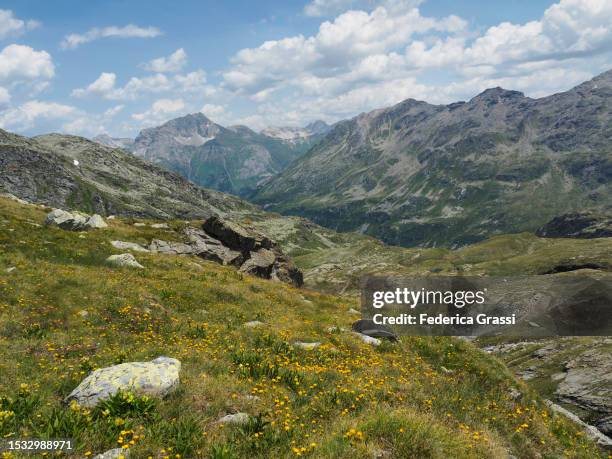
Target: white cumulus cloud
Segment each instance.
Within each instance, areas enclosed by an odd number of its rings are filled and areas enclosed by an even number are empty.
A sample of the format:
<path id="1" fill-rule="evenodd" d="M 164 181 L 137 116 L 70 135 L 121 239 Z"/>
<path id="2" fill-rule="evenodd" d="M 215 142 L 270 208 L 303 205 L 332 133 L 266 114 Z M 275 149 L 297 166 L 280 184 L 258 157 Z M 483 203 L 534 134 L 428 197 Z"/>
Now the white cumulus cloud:
<path id="1" fill-rule="evenodd" d="M 131 77 L 124 86 L 116 86 L 116 74 L 109 72 L 103 72 L 95 81 L 83 88 L 78 88 L 72 91 L 71 95 L 75 97 L 83 97 L 89 95 L 95 95 L 111 100 L 134 100 L 143 95 L 167 92 L 188 93 L 200 93 L 206 96 L 212 95 L 215 91 L 214 87 L 207 85 L 206 72 L 201 69 L 184 74 L 177 74 L 170 76 L 163 73 L 157 73 L 143 77 Z"/>
<path id="2" fill-rule="evenodd" d="M 115 88 L 116 74 L 108 72 L 103 72 L 95 81 L 90 84 L 85 88 L 81 88 L 73 90 L 71 94 L 76 97 L 82 97 L 86 95 L 91 94 L 105 95 L 114 90 Z"/>
<path id="3" fill-rule="evenodd" d="M 187 54 L 183 48 L 178 48 L 175 52 L 168 56 L 154 59 L 143 65 L 146 70 L 154 72 L 163 73 L 178 72 L 187 64 Z"/>
<path id="4" fill-rule="evenodd" d="M 64 49 L 72 49 L 89 42 L 100 39 L 107 38 L 151 38 L 159 36 L 163 33 L 156 27 L 141 27 L 131 24 L 122 27 L 116 26 L 111 26 L 99 28 L 93 28 L 82 34 L 73 33 L 65 36 L 60 46 Z"/>
<path id="5" fill-rule="evenodd" d="M 37 51 L 28 46 L 15 44 L 12 44 L 5 47 L 0 53 L 0 80 L 5 81 L 45 79 L 49 79 L 53 77 L 55 72 L 54 66 L 50 54 L 45 51 Z"/>
<path id="6" fill-rule="evenodd" d="M 160 99 L 155 101 L 152 105 L 150 109 L 144 112 L 132 114 L 132 119 L 140 122 L 145 126 L 156 125 L 167 120 L 170 115 L 173 115 L 184 110 L 185 108 L 185 104 L 183 100 L 179 98 L 180 99 Z"/>
<path id="7" fill-rule="evenodd" d="M 33 20 L 25 20 L 17 18 L 11 10 L 0 9 L 0 38 L 5 38 L 11 36 L 18 36 L 29 30 L 31 30 L 39 26 L 40 22 Z"/>
<path id="8" fill-rule="evenodd" d="M 404 98 L 415 98 L 434 103 L 445 103 L 468 98 L 489 87 L 500 85 L 507 88 L 521 90 L 534 97 L 564 90 L 609 68 L 612 55 L 612 2 L 608 0 L 561 0 L 544 10 L 541 15 L 523 23 L 501 22 L 482 30 L 470 28 L 467 21 L 458 16 L 430 17 L 423 15 L 419 8 L 419 1 L 401 0 L 311 0 L 303 11 L 309 16 L 327 16 L 343 11 L 334 18 L 322 21 L 317 32 L 311 35 L 293 35 L 263 42 L 258 46 L 240 50 L 233 57 L 228 68 L 222 73 L 223 88 L 238 96 L 246 95 L 255 105 L 257 113 L 248 117 L 251 122 L 269 124 L 290 120 L 298 124 L 318 117 L 335 120 L 399 102 Z"/>
<path id="9" fill-rule="evenodd" d="M 29 129 L 35 125 L 39 120 L 56 120 L 67 119 L 76 113 L 77 109 L 72 106 L 58 103 L 35 100 L 30 100 L 18 106 L 9 108 L 0 113 L 0 127 L 5 129 L 21 131 Z"/>

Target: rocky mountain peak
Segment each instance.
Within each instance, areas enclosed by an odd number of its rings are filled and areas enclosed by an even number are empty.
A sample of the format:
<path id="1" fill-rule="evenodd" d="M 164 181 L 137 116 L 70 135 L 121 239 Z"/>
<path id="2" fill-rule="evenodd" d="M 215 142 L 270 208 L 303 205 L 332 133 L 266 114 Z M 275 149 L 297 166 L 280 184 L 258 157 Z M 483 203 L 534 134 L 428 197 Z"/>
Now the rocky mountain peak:
<path id="1" fill-rule="evenodd" d="M 505 102 L 525 98 L 525 94 L 519 91 L 509 90 L 499 87 L 493 87 L 485 90 L 470 100 L 470 103 L 478 102 L 495 103 Z"/>
<path id="2" fill-rule="evenodd" d="M 332 126 L 328 125 L 325 121 L 320 120 L 316 120 L 306 125 L 305 129 L 311 133 L 314 134 L 323 134 L 329 131 L 331 127 Z"/>

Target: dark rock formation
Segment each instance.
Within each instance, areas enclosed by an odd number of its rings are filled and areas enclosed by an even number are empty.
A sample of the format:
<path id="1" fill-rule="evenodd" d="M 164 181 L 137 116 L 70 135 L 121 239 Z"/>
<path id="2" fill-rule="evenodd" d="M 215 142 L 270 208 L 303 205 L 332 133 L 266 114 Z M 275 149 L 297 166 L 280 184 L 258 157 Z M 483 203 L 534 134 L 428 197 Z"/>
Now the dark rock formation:
<path id="1" fill-rule="evenodd" d="M 207 238 L 202 237 L 201 233 L 192 232 L 192 237 L 197 234 L 201 239 L 200 245 L 208 247 L 204 251 L 197 254 L 204 257 L 212 251 L 216 253 L 223 250 L 227 250 L 224 261 L 225 264 L 228 256 L 233 261 L 228 264 L 240 265 L 240 271 L 267 279 L 273 279 L 288 283 L 298 287 L 303 284 L 303 274 L 283 252 L 277 244 L 270 239 L 254 230 L 246 228 L 236 223 L 227 221 L 213 215 L 203 223 L 202 228 Z M 220 242 L 221 246 L 215 247 L 211 239 Z"/>
<path id="2" fill-rule="evenodd" d="M 352 324 L 352 330 L 358 333 L 372 337 L 376 338 L 380 338 L 387 339 L 393 341 L 397 341 L 397 337 L 395 333 L 387 326 L 375 324 L 373 320 L 369 319 L 360 319 Z"/>
<path id="3" fill-rule="evenodd" d="M 589 212 L 578 212 L 565 214 L 554 218 L 536 231 L 536 235 L 541 237 L 558 238 L 581 238 L 586 239 L 608 237 L 612 237 L 612 215 L 607 215 L 597 214 Z"/>
<path id="4" fill-rule="evenodd" d="M 262 278 L 277 280 L 299 287 L 303 284 L 303 274 L 283 252 L 275 242 L 255 231 L 217 217 L 211 217 L 204 222 L 201 229 L 189 227 L 185 229 L 185 234 L 188 238 L 188 242 L 178 242 L 158 240 L 153 240 L 147 248 L 154 252 L 179 255 L 184 254 L 193 254 L 210 261 L 237 267 L 242 272 Z"/>
<path id="5" fill-rule="evenodd" d="M 202 228 L 207 234 L 222 241 L 229 248 L 243 252 L 264 249 L 269 249 L 273 247 L 273 242 L 268 238 L 252 230 L 248 230 L 240 225 L 229 221 L 226 221 L 218 217 L 213 216 L 205 221 Z"/>

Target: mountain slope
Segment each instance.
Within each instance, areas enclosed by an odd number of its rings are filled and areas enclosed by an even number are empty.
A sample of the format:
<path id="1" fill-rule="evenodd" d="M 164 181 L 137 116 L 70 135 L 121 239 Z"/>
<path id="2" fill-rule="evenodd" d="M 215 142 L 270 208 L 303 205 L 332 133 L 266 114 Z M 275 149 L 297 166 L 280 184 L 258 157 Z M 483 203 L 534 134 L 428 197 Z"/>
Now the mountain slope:
<path id="1" fill-rule="evenodd" d="M 224 127 L 213 122 L 200 113 L 195 113 L 171 120 L 161 126 L 142 130 L 136 138 L 131 149 L 135 155 L 161 165 L 182 175 L 196 184 L 221 191 L 244 196 L 251 194 L 258 184 L 283 170 L 288 164 L 306 151 L 316 137 L 308 136 L 298 139 L 271 136 L 257 133 L 244 126 Z"/>
<path id="2" fill-rule="evenodd" d="M 303 457 L 356 458 L 387 457 L 454 458 L 561 457 L 586 458 L 606 457 L 577 427 L 550 410 L 528 386 L 514 378 L 503 364 L 462 339 L 401 337 L 399 343 L 370 346 L 347 330 L 355 318 L 347 312 L 354 302 L 236 273 L 233 269 L 188 256 L 135 253 L 144 268 L 136 271 L 107 265 L 104 259 L 115 252 L 109 240 L 139 241 L 150 236 L 150 229 L 138 228 L 119 219 L 109 221 L 109 227 L 82 235 L 43 225 L 46 210 L 0 198 L 0 342 L 11 345 L 0 346 L 0 435 L 4 438 L 70 438 L 75 446 L 69 457 L 89 457 L 124 444 L 132 457 L 235 458 Z M 181 361 L 179 388 L 164 399 L 119 394 L 95 409 L 61 402 L 91 371 L 124 362 L 148 361 L 163 355 Z M 245 413 L 250 421 L 240 426 L 218 420 L 232 413 Z M 295 342 L 320 342 L 312 351 L 300 348 Z M 243 325 L 256 319 L 264 325 L 252 328 Z"/>
<path id="3" fill-rule="evenodd" d="M 236 198 L 213 191 L 199 188 L 180 176 L 142 160 L 122 150 L 105 147 L 81 137 L 53 134 L 29 138 L 23 137 L 0 130 L 0 190 L 10 193 L 32 202 L 43 203 L 55 207 L 77 209 L 108 215 L 113 214 L 162 218 L 205 218 L 209 216 L 253 211 L 254 207 Z"/>
<path id="4" fill-rule="evenodd" d="M 324 139 L 282 173 L 265 184 L 253 199 L 271 210 L 303 216 L 333 229 L 365 232 L 389 243 L 408 246 L 463 245 L 495 234 L 534 230 L 555 216 L 578 209 L 610 209 L 612 202 L 610 183 L 612 176 L 612 74 L 611 70 L 569 91 L 539 99 L 531 99 L 518 92 L 498 88 L 488 89 L 471 100 L 447 105 L 432 105 L 410 99 L 387 109 L 377 110 L 337 124 Z"/>
<path id="5" fill-rule="evenodd" d="M 112 137 L 107 134 L 101 134 L 92 138 L 91 140 L 102 145 L 114 148 L 121 148 L 129 152 L 133 147 L 134 139 L 125 137 L 123 138 L 116 138 Z"/>

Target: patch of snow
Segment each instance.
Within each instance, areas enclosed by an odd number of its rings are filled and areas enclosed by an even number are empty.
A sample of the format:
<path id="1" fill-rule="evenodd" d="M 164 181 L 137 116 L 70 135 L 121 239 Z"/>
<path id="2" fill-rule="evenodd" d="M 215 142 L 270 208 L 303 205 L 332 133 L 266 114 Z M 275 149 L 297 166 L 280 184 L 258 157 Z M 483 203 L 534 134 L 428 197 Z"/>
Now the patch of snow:
<path id="1" fill-rule="evenodd" d="M 270 127 L 261 131 L 261 134 L 274 138 L 286 141 L 293 141 L 302 140 L 307 138 L 312 134 L 303 128 L 293 127 Z"/>

